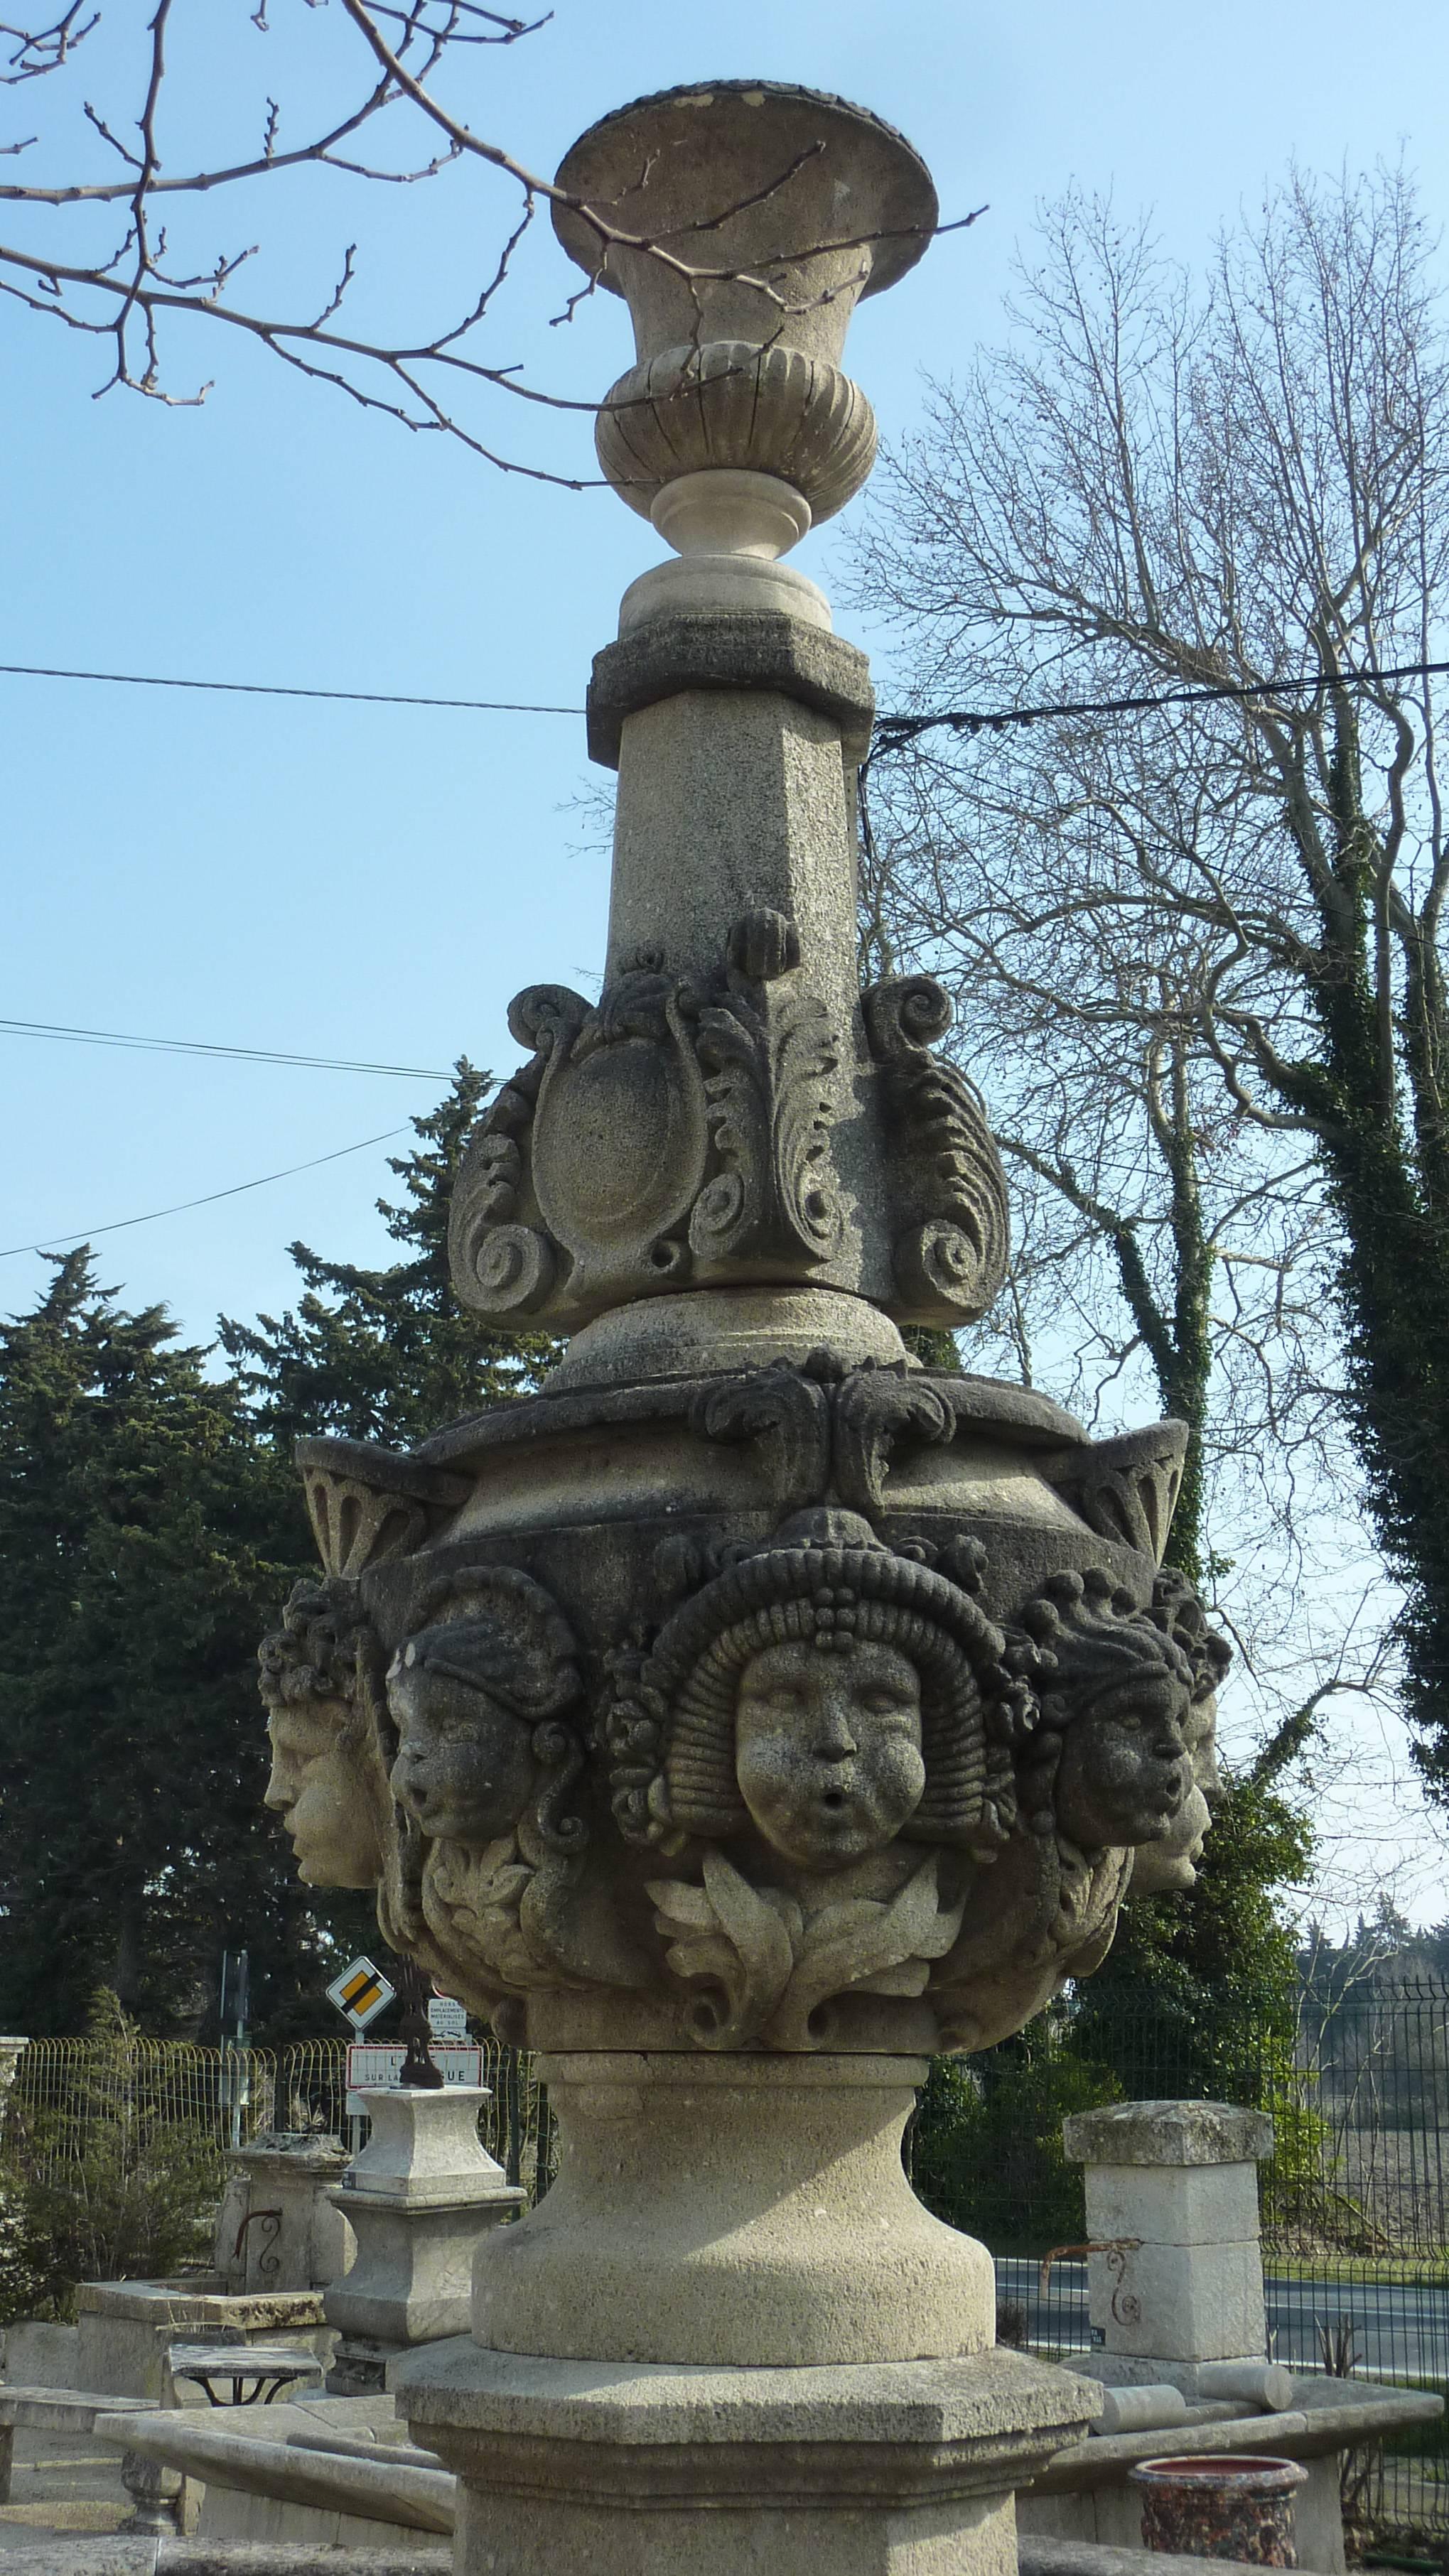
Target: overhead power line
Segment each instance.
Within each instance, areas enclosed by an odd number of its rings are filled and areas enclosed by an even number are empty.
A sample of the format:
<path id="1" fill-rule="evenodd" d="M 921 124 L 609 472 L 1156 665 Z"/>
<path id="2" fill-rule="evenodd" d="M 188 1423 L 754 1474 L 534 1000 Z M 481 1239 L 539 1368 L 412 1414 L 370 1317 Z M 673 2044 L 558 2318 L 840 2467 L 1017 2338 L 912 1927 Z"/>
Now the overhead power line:
<path id="1" fill-rule="evenodd" d="M 230 1198 L 346 1157 L 409 1132 L 404 1126 L 267 1175 L 125 1220 L 60 1233 L 40 1241 L 23 1244 L 0 1251 L 0 1259 L 73 1248 L 104 1234 L 137 1226 Z"/>
<path id="2" fill-rule="evenodd" d="M 409 1079 L 441 1080 L 449 1078 L 443 1069 L 410 1067 L 360 1060 L 338 1059 L 210 1042 L 150 1037 L 0 1017 L 0 1033 L 79 1043 L 113 1046 L 129 1050 L 178 1053 L 195 1057 L 216 1058 Z"/>
<path id="3" fill-rule="evenodd" d="M 1365 668 L 1328 677 L 1321 669 L 1298 674 L 1271 675 L 1249 683 L 1213 683 L 1107 699 L 1055 702 L 1007 708 L 942 710 L 920 714 L 883 715 L 876 720 L 874 750 L 882 753 L 897 749 L 926 731 L 943 727 L 971 734 L 1068 716 L 1133 713 L 1218 699 L 1242 701 L 1292 695 L 1331 686 L 1358 689 L 1410 678 L 1439 676 L 1449 672 L 1449 659 Z M 352 690 L 0 663 L 0 675 L 5 675 L 351 703 L 423 707 L 445 711 L 498 712 L 577 717 L 585 713 L 582 707 L 528 702 L 485 701 L 409 693 Z"/>
<path id="4" fill-rule="evenodd" d="M 0 663 L 0 674 L 147 687 L 283 697 L 298 699 L 424 707 L 456 711 L 520 713 L 576 717 L 584 714 L 583 708 L 515 702 L 475 701 L 471 699 L 274 684 L 251 683 L 178 676 L 97 671 Z"/>
<path id="5" fill-rule="evenodd" d="M 1449 672 L 1449 659 L 1376 667 L 1331 676 L 1320 670 L 1241 683 L 1214 683 L 1108 699 L 1055 702 L 993 710 L 951 710 L 877 718 L 871 756 L 897 750 L 931 729 L 952 729 L 970 736 L 1050 719 L 1131 713 L 1216 700 L 1243 702 L 1339 687 L 1361 689 L 1410 678 L 1438 676 Z"/>

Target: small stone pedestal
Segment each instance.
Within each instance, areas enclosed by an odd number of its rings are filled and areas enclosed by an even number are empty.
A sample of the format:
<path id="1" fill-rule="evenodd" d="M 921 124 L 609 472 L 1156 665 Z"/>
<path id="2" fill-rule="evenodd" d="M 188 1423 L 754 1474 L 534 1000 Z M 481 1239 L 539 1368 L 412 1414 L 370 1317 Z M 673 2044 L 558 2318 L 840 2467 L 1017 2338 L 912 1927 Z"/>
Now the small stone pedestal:
<path id="1" fill-rule="evenodd" d="M 1273 2124 L 1265 2114 L 1215 2103 L 1167 2101 L 1120 2104 L 1068 2118 L 1062 2135 L 1068 2158 L 1084 2164 L 1087 2238 L 1109 2249 L 1089 2257 L 1089 2313 L 1104 2342 L 1083 2366 L 1108 2384 L 1166 2383 L 1178 2386 L 1189 2400 L 1235 2393 L 1223 2377 L 1223 2364 L 1263 2370 L 1266 2336 L 1256 2165 L 1272 2152 Z"/>
<path id="2" fill-rule="evenodd" d="M 346 2149 L 335 2135 L 270 2130 L 228 2156 L 229 2175 L 216 2230 L 215 2261 L 228 2293 L 240 2295 L 320 2287 L 344 2272 L 352 2249 L 346 2225 L 330 2205 L 334 2186 L 347 2166 Z"/>
<path id="3" fill-rule="evenodd" d="M 332 2395 L 367 2395 L 384 2387 L 387 2363 L 414 2347 L 466 2331 L 469 2319 L 473 2250 L 483 2232 L 515 2216 L 526 2200 L 477 2140 L 477 2121 L 487 2090 L 462 2086 L 437 2088 L 369 2087 L 360 2094 L 372 2124 L 370 2141 L 331 2196 L 346 2213 L 358 2245 L 351 2269 L 327 2290 L 323 2311 L 341 2335 L 326 2385 Z"/>
<path id="4" fill-rule="evenodd" d="M 461 2478 L 457 2565 L 515 2576 L 742 2576 L 749 2569 L 787 2576 L 1015 2576 L 1014 2488 L 1030 2479 L 1053 2450 L 1079 2437 L 1097 2409 L 1097 2391 L 1062 2370 L 999 2350 L 954 2360 L 816 2368 L 693 2368 L 533 2359 L 490 2353 L 464 2340 L 421 2356 L 400 2377 L 400 2398 L 416 2437 L 438 2451 Z"/>

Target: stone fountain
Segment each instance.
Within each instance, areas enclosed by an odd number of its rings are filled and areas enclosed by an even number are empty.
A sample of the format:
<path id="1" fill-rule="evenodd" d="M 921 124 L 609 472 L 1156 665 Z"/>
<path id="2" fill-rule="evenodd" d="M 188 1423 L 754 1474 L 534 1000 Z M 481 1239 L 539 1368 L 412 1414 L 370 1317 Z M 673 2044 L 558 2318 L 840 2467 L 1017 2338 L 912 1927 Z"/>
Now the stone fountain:
<path id="1" fill-rule="evenodd" d="M 631 309 L 638 354 L 601 409 L 597 447 L 608 479 L 675 551 L 632 585 L 589 689 L 589 749 L 620 776 L 607 969 L 598 1001 L 543 983 L 516 998 L 509 1022 L 526 1058 L 475 1131 L 452 1201 L 456 1293 L 486 1322 L 537 1323 L 573 1336 L 544 1393 L 445 1427 L 412 1455 L 321 1439 L 298 1450 L 326 1575 L 288 1615 L 305 1648 L 310 1734 L 282 1805 L 312 1819 L 307 1875 L 375 1883 L 385 1936 L 539 2062 L 563 2140 L 558 2182 L 529 2217 L 479 2236 L 470 2333 L 409 2363 L 400 2398 L 416 2436 L 461 2474 L 460 2567 L 476 2571 L 1008 2571 L 1016 2565 L 1012 2492 L 1096 2414 L 1098 2390 L 995 2344 L 990 2256 L 918 2205 L 901 2170 L 901 2132 L 932 2052 L 987 2048 L 1102 1960 L 1135 1866 L 1158 1887 L 1186 1877 L 1207 1819 L 1214 1695 L 1227 1656 L 1185 1582 L 1159 1570 L 1186 1439 L 1173 1422 L 1100 1443 L 1038 1392 L 916 1365 L 899 1328 L 969 1326 L 1004 1278 L 1008 1195 L 979 1094 L 948 1053 L 949 1000 L 926 976 L 857 985 L 853 789 L 874 703 L 864 656 L 835 635 L 824 594 L 780 557 L 864 484 L 875 450 L 871 407 L 840 367 L 850 312 L 919 259 L 938 217 L 930 176 L 902 136 L 840 100 L 777 84 L 720 83 L 640 101 L 597 124 L 565 157 L 554 224 L 566 251 Z"/>

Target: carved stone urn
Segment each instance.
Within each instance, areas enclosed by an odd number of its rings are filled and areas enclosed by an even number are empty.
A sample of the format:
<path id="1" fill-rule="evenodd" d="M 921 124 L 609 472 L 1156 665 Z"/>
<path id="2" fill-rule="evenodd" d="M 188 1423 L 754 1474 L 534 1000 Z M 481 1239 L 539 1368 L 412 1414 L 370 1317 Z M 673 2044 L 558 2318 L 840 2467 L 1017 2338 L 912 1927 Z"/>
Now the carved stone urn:
<path id="1" fill-rule="evenodd" d="M 385 1937 L 540 2062 L 563 2142 L 558 2182 L 524 2221 L 479 2236 L 470 2335 L 411 2364 L 401 2403 L 464 2480 L 459 2565 L 522 2576 L 536 2569 L 1010 2570 L 1013 2490 L 1096 2412 L 1092 2388 L 995 2344 L 991 2259 L 916 2203 L 901 2168 L 901 2132 L 932 2053 L 988 2048 L 1102 1960 L 1136 1869 L 1157 1889 L 1188 1882 L 1207 1816 L 1215 1693 L 1227 1656 L 1186 1584 L 1160 1570 L 1186 1439 L 1174 1422 L 1100 1443 L 1036 1391 L 916 1365 L 901 1325 L 967 1326 L 993 1299 L 1007 1264 L 1006 1184 L 979 1094 L 949 1049 L 950 1003 L 926 976 L 857 986 L 852 786 L 873 712 L 865 659 L 833 634 L 823 595 L 778 565 L 776 540 L 844 500 L 869 470 L 869 412 L 839 366 L 850 308 L 911 266 L 936 220 L 931 182 L 908 144 L 865 112 L 792 87 L 727 83 L 639 102 L 590 131 L 563 162 L 559 238 L 634 314 L 640 359 L 600 413 L 600 454 L 626 497 L 684 552 L 635 583 L 589 690 L 589 745 L 620 777 L 608 960 L 598 1000 L 544 983 L 512 1005 L 523 1062 L 479 1123 L 453 1194 L 456 1293 L 486 1321 L 530 1318 L 573 1335 L 544 1392 L 440 1429 L 410 1458 L 335 1439 L 299 1447 L 326 1579 L 300 1589 L 263 1657 L 281 1809 L 309 1880 L 374 1884 Z"/>

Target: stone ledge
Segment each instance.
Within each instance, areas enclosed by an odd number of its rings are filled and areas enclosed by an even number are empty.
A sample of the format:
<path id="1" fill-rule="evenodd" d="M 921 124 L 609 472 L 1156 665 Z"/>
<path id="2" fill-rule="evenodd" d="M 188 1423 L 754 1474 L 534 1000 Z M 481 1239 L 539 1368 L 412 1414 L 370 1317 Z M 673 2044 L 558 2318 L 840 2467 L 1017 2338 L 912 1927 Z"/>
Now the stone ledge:
<path id="1" fill-rule="evenodd" d="M 809 707 L 839 725 L 845 759 L 858 764 L 868 753 L 875 702 L 866 655 L 834 634 L 784 614 L 698 614 L 654 620 L 596 655 L 587 700 L 588 752 L 598 764 L 617 769 L 625 718 L 665 698 L 693 690 L 751 689 L 777 692 Z"/>
<path id="2" fill-rule="evenodd" d="M 1087 2541 L 1050 2537 L 1027 2532 L 1018 2537 L 1019 2576 L 1202 2576 L 1203 2559 L 1174 2552 L 1156 2552 Z M 1215 2560 L 1213 2576 L 1249 2576 L 1249 2561 Z"/>
<path id="3" fill-rule="evenodd" d="M 1215 2166 L 1263 2160 L 1273 2152 L 1273 2124 L 1267 2114 L 1219 2103 L 1190 2101 L 1152 2101 L 1114 2105 L 1070 2116 L 1063 2124 L 1063 2146 L 1069 2160 L 1091 2165 L 1183 2167 Z"/>
<path id="4" fill-rule="evenodd" d="M 906 2502 L 995 2494 L 1030 2479 L 1046 2456 L 1080 2440 L 1101 2404 L 1096 2387 L 1052 2365 L 997 2350 L 967 2359 L 810 2368 L 700 2368 L 546 2360 L 487 2351 L 462 2338 L 421 2355 L 398 2374 L 397 2400 L 416 2438 L 421 2434 L 480 2491 L 596 2502 L 615 2510 L 757 2503 L 766 2494 L 772 2509 L 828 2509 L 889 2495 Z"/>

